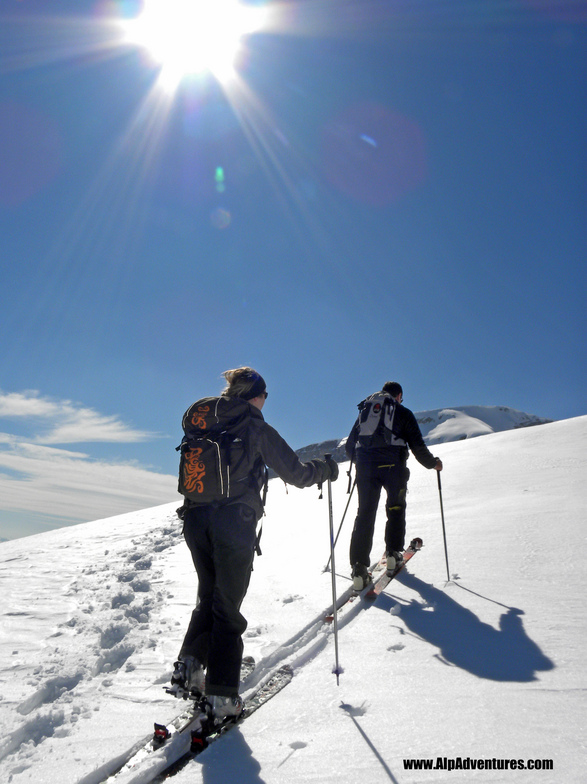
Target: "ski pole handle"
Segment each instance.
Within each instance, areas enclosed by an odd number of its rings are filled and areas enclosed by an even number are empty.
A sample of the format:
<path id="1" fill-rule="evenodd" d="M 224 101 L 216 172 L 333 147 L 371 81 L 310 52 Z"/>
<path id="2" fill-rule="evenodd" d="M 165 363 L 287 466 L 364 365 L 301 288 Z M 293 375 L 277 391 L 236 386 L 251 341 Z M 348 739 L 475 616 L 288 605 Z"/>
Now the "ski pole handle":
<path id="1" fill-rule="evenodd" d="M 331 543 L 332 547 L 334 546 L 333 521 L 332 493 L 332 487 L 331 478 L 329 477 L 327 481 L 328 495 L 329 513 L 329 517 L 331 532 Z M 327 463 L 329 459 L 333 456 L 327 452 L 324 457 Z"/>

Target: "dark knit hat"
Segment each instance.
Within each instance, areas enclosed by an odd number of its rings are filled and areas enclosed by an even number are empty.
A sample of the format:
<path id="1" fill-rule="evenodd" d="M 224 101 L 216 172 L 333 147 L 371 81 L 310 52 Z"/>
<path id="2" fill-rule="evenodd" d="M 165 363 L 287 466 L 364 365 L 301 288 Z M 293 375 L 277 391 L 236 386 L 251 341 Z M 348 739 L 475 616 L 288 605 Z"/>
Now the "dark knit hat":
<path id="1" fill-rule="evenodd" d="M 253 372 L 250 377 L 250 379 L 253 383 L 252 387 L 245 393 L 241 393 L 240 397 L 248 401 L 262 394 L 266 389 L 266 384 L 263 378 L 260 374 Z"/>

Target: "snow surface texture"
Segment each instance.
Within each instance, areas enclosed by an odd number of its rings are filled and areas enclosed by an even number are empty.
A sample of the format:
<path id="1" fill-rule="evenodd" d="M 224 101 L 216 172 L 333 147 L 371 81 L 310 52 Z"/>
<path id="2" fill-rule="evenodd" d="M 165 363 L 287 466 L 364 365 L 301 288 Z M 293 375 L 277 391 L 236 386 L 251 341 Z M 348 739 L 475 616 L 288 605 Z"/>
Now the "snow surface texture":
<path id="1" fill-rule="evenodd" d="M 332 628 L 315 622 L 331 602 L 331 574 L 323 571 L 329 556 L 328 507 L 314 488 L 298 491 L 275 479 L 270 486 L 262 545 L 243 610 L 249 621 L 244 651 L 257 659 L 257 680 L 282 662 L 293 664 L 294 681 L 243 724 L 210 747 L 172 779 L 179 784 L 237 781 L 241 784 L 395 782 L 586 782 L 584 626 L 587 417 L 439 445 L 451 581 L 447 582 L 436 476 L 411 460 L 407 537 L 422 536 L 425 546 L 401 576 L 370 607 L 359 604 L 339 629 L 340 685 L 336 685 Z M 18 784 L 98 784 L 152 733 L 154 721 L 167 722 L 183 707 L 163 692 L 195 600 L 196 582 L 173 503 L 158 507 L 0 544 L 2 615 L 0 646 L 0 781 Z M 447 766 L 459 760 L 553 760 L 553 770 L 405 770 L 405 762 L 442 758 Z M 349 588 L 348 544 L 356 506 L 354 498 L 336 550 L 337 593 Z M 347 500 L 344 467 L 333 489 L 336 527 Z M 372 560 L 383 550 L 384 508 L 381 503 Z M 151 778 L 145 771 L 115 781 L 140 783 Z"/>

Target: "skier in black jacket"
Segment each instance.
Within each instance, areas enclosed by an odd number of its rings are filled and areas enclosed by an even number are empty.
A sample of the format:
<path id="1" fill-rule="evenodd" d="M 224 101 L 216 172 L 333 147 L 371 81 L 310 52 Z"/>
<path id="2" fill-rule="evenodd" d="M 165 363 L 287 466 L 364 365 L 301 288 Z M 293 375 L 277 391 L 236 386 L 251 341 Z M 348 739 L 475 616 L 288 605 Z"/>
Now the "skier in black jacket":
<path id="1" fill-rule="evenodd" d="M 172 677 L 172 691 L 206 695 L 210 713 L 217 722 L 227 716 L 236 716 L 242 711 L 242 701 L 238 694 L 243 647 L 242 636 L 248 624 L 240 611 L 249 583 L 257 537 L 256 528 L 263 511 L 262 495 L 267 465 L 285 481 L 301 488 L 338 478 L 338 464 L 333 460 L 313 460 L 304 464 L 275 429 L 266 423 L 261 412 L 268 395 L 264 379 L 251 368 L 243 367 L 223 373 L 228 384 L 221 396 L 223 412 L 229 416 L 232 409 L 248 416 L 246 436 L 232 447 L 235 470 L 231 476 L 231 498 L 205 505 L 191 503 L 187 498 L 179 512 L 184 522 L 184 536 L 192 555 L 198 578 L 198 600 L 189 624 Z M 192 417 L 200 404 L 219 400 L 212 398 L 196 403 L 184 414 L 184 423 Z"/>
<path id="2" fill-rule="evenodd" d="M 414 413 L 402 405 L 403 393 L 401 385 L 396 382 L 387 382 L 381 390 L 395 401 L 392 436 L 383 432 L 383 421 L 367 445 L 359 441 L 360 414 L 348 437 L 345 447 L 348 457 L 356 462 L 356 482 L 358 494 L 358 511 L 351 539 L 350 554 L 354 589 L 361 590 L 368 585 L 371 579 L 369 568 L 376 514 L 382 488 L 387 492 L 386 506 L 387 518 L 385 537 L 388 570 L 392 571 L 402 559 L 405 541 L 407 485 L 410 473 L 406 465 L 410 448 L 418 461 L 426 468 L 442 471 L 442 461 L 431 454 L 424 441 Z"/>

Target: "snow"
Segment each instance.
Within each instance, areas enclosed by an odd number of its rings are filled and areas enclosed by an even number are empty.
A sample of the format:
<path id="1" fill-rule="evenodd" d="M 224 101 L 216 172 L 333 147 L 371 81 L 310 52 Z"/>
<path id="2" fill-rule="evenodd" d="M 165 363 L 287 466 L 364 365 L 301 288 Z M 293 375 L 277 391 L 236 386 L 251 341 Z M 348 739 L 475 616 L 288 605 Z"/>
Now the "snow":
<path id="1" fill-rule="evenodd" d="M 177 784 L 238 781 L 242 784 L 394 782 L 584 782 L 587 778 L 585 759 L 585 627 L 584 620 L 587 417 L 438 445 L 433 451 L 445 461 L 442 482 L 451 582 L 447 579 L 436 475 L 411 460 L 407 537 L 422 536 L 425 547 L 373 605 L 356 604 L 339 628 L 340 685 L 335 681 L 333 631 L 319 622 L 331 599 L 331 574 L 323 571 L 329 556 L 328 505 L 313 488 L 300 491 L 271 481 L 262 543 L 243 610 L 249 621 L 244 651 L 257 659 L 256 681 L 284 661 L 294 664 L 294 680 L 275 698 L 174 776 Z M 0 544 L 2 615 L 0 645 L 0 782 L 94 784 L 105 780 L 152 732 L 154 721 L 167 722 L 183 707 L 163 692 L 195 600 L 196 580 L 173 503 Z M 355 504 L 353 499 L 336 550 L 337 593 L 342 594 L 350 585 L 347 552 Z M 553 760 L 553 770 L 502 770 L 504 760 Z M 336 528 L 347 501 L 344 466 L 333 488 Z M 440 760 L 444 769 L 404 770 L 404 760 Z M 122 773 L 115 782 L 147 782 L 151 775 L 143 769 Z M 383 551 L 383 502 L 375 536 L 374 561 Z M 497 769 L 445 769 L 461 760 L 470 767 L 486 760 Z"/>

